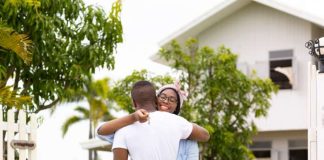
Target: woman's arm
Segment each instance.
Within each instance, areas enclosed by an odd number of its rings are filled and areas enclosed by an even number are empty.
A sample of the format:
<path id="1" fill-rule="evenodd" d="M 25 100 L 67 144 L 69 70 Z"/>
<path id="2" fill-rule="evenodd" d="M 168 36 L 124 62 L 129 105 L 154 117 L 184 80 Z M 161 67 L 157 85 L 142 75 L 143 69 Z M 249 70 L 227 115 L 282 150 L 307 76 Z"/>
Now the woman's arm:
<path id="1" fill-rule="evenodd" d="M 127 160 L 128 158 L 128 150 L 127 150 L 123 148 L 116 148 L 114 149 L 113 150 L 113 156 L 114 160 Z"/>
<path id="2" fill-rule="evenodd" d="M 194 123 L 192 123 L 193 125 L 193 127 L 191 135 L 190 134 L 189 139 L 194 140 L 201 142 L 207 142 L 209 140 L 210 136 L 209 132 L 204 128 Z"/>
<path id="3" fill-rule="evenodd" d="M 126 126 L 131 124 L 137 121 L 139 121 L 142 123 L 147 121 L 148 119 L 148 115 L 149 115 L 147 111 L 143 109 L 140 109 L 135 112 L 126 116 L 119 118 L 106 122 L 103 124 L 101 126 L 97 131 L 98 135 L 107 135 L 112 134 L 119 129 Z"/>

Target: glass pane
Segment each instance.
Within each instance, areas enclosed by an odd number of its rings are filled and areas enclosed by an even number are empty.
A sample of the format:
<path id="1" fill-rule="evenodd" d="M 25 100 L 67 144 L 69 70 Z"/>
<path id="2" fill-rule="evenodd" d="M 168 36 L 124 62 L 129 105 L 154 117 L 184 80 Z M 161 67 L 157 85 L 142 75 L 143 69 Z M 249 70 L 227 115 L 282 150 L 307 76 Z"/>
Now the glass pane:
<path id="1" fill-rule="evenodd" d="M 271 151 L 269 150 L 265 151 L 253 151 L 254 156 L 257 158 L 271 158 Z"/>
<path id="2" fill-rule="evenodd" d="M 278 85 L 279 85 L 280 89 L 291 89 L 292 87 L 293 82 L 292 63 L 292 59 L 288 59 L 290 60 L 276 60 L 270 61 L 270 77 L 273 82 Z"/>
<path id="3" fill-rule="evenodd" d="M 308 156 L 308 154 L 307 156 L 308 152 L 307 149 L 301 149 L 299 150 L 289 150 L 289 160 L 307 160 Z"/>

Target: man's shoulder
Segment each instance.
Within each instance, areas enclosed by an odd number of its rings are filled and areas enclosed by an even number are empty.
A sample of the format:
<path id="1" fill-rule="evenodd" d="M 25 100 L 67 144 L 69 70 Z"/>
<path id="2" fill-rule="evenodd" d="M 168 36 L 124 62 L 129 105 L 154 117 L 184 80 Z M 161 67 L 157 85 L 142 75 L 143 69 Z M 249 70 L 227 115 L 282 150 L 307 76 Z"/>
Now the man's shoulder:
<path id="1" fill-rule="evenodd" d="M 182 117 L 171 113 L 160 111 L 156 111 L 151 113 L 150 112 L 150 116 L 153 118 L 159 119 L 163 119 L 165 121 L 170 121 L 174 122 L 179 121 L 187 121 L 186 119 Z"/>
<path id="2" fill-rule="evenodd" d="M 168 112 L 160 111 L 155 111 L 150 113 L 151 115 L 164 116 L 175 116 L 179 117 L 176 115 Z"/>

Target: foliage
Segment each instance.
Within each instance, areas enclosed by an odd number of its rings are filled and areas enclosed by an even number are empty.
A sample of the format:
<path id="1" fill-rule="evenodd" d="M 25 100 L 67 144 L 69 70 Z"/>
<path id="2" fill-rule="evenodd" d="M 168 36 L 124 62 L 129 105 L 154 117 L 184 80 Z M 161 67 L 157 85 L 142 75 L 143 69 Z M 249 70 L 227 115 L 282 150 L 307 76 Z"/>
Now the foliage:
<path id="1" fill-rule="evenodd" d="M 13 29 L 6 26 L 5 23 L 0 21 L 0 50 L 6 51 L 10 51 L 15 54 L 17 55 L 27 64 L 31 61 L 30 56 L 31 54 L 28 49 L 32 43 L 27 37 L 27 35 L 19 34 L 13 30 Z M 32 99 L 28 96 L 23 96 L 17 95 L 16 91 L 15 90 L 14 91 L 12 86 L 8 86 L 2 85 L 4 86 L 0 86 L 0 104 L 3 106 L 15 107 L 19 109 L 25 104 L 30 104 Z M 0 83 L 2 82 L 1 79 L 6 75 L 4 67 L 0 65 Z"/>
<path id="2" fill-rule="evenodd" d="M 77 97 L 85 97 L 89 105 L 88 109 L 85 107 L 81 106 L 77 106 L 75 109 L 76 112 L 81 113 L 78 115 L 74 115 L 67 119 L 62 126 L 62 131 L 63 137 L 64 137 L 68 130 L 70 126 L 74 124 L 83 120 L 88 120 L 90 121 L 89 132 L 89 138 L 93 138 L 95 134 L 95 129 L 94 127 L 98 125 L 99 120 L 103 120 L 105 121 L 110 120 L 114 118 L 110 113 L 108 109 L 110 106 L 107 107 L 109 96 L 111 93 L 111 89 L 109 86 L 109 80 L 110 79 L 106 78 L 105 79 L 99 80 L 93 82 L 89 81 L 83 91 L 78 91 L 73 94 Z"/>
<path id="3" fill-rule="evenodd" d="M 32 46 L 32 42 L 28 37 L 27 35 L 17 33 L 14 29 L 10 28 L 7 24 L 0 19 L 0 52 L 8 52 L 13 54 L 13 56 L 18 56 L 24 63 L 28 64 L 31 62 L 31 58 L 30 47 Z M 14 86 L 0 85 L 0 105 L 2 106 L 6 106 L 9 108 L 2 108 L 5 112 L 11 107 L 15 107 L 18 109 L 22 109 L 22 106 L 27 104 L 28 105 L 32 104 L 31 103 L 31 97 L 17 94 L 15 88 L 17 88 L 17 86 L 13 87 Z M 4 83 L 3 79 L 6 77 L 6 68 L 0 64 L 0 84 Z M 15 2 L 15 6 L 21 5 L 25 5 L 28 7 L 34 7 L 35 5 L 24 1 Z"/>
<path id="4" fill-rule="evenodd" d="M 0 88 L 0 105 L 5 106 L 14 106 L 18 109 L 22 109 L 20 108 L 25 104 L 30 104 L 31 102 L 31 98 L 28 96 L 21 96 L 17 95 L 13 90 L 12 92 L 12 87 L 10 86 L 6 86 L 2 88 Z"/>
<path id="5" fill-rule="evenodd" d="M 71 126 L 81 121 L 89 120 L 89 133 L 88 138 L 91 139 L 95 136 L 95 128 L 98 124 L 99 120 L 105 121 L 112 120 L 114 117 L 109 113 L 111 112 L 107 109 L 111 107 L 107 101 L 111 92 L 111 88 L 109 86 L 109 78 L 104 79 L 95 81 L 90 80 L 82 91 L 78 90 L 77 92 L 73 92 L 73 97 L 81 97 L 79 98 L 85 97 L 89 105 L 89 108 L 82 106 L 77 106 L 74 110 L 80 114 L 76 115 L 73 115 L 64 122 L 62 126 L 62 136 L 64 137 Z M 89 160 L 93 159 L 97 159 L 97 152 L 94 150 L 89 150 Z M 108 103 L 108 108 L 107 106 Z"/>
<path id="6" fill-rule="evenodd" d="M 134 112 L 134 110 L 133 106 L 130 92 L 133 84 L 138 81 L 141 80 L 147 80 L 155 84 L 156 88 L 158 88 L 166 84 L 173 83 L 173 81 L 171 77 L 167 75 L 165 76 L 154 75 L 146 70 L 142 70 L 140 71 L 133 71 L 132 75 L 127 76 L 123 79 L 118 81 L 114 86 L 111 93 L 112 93 L 109 98 L 114 100 L 120 108 L 130 113 Z"/>
<path id="7" fill-rule="evenodd" d="M 110 69 L 114 69 L 114 52 L 118 43 L 122 42 L 122 27 L 120 19 L 121 6 L 121 2 L 118 0 L 113 4 L 110 14 L 106 15 L 102 8 L 91 6 L 86 6 L 82 0 L 39 0 L 17 1 L 5 0 L 0 2 L 0 19 L 6 23 L 11 28 L 16 31 L 13 35 L 27 34 L 33 42 L 33 48 L 26 50 L 32 53 L 32 59 L 29 66 L 18 56 L 23 56 L 27 54 L 10 54 L 14 51 L 2 46 L 0 50 L 0 88 L 5 87 L 10 79 L 14 79 L 13 90 L 20 95 L 30 95 L 34 98 L 32 105 L 27 107 L 29 111 L 38 112 L 44 109 L 50 108 L 62 100 L 73 100 L 73 91 L 82 90 L 84 86 L 89 80 L 96 67 L 104 67 Z M 0 38 L 7 37 L 4 33 Z M 26 37 L 21 37 L 24 41 Z"/>
<path id="8" fill-rule="evenodd" d="M 211 137 L 208 143 L 202 144 L 202 155 L 203 159 L 226 160 L 239 160 L 252 159 L 253 157 L 247 146 L 252 142 L 252 137 L 257 130 L 252 118 L 258 118 L 266 115 L 270 104 L 271 95 L 277 91 L 278 87 L 274 85 L 270 79 L 261 79 L 253 75 L 249 77 L 240 72 L 236 67 L 237 55 L 233 54 L 230 49 L 220 46 L 216 52 L 211 48 L 206 46 L 201 48 L 198 47 L 198 41 L 194 39 L 188 39 L 184 49 L 174 40 L 169 47 L 160 49 L 160 54 L 161 58 L 169 62 L 172 67 L 181 73 L 180 79 L 185 88 L 189 93 L 189 97 L 181 111 L 182 116 L 205 127 L 210 132 Z"/>

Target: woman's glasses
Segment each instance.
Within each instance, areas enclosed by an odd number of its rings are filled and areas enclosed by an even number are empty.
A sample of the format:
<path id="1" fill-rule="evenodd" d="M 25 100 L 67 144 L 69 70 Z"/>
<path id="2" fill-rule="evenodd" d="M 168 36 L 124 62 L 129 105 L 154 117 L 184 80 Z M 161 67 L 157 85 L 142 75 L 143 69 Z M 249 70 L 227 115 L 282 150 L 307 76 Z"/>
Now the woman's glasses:
<path id="1" fill-rule="evenodd" d="M 158 96 L 159 100 L 164 101 L 162 102 L 176 103 L 177 103 L 177 98 L 172 96 L 169 97 L 164 94 L 160 94 L 160 96 Z"/>

